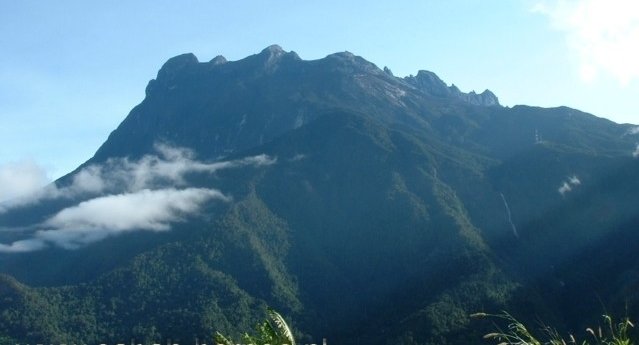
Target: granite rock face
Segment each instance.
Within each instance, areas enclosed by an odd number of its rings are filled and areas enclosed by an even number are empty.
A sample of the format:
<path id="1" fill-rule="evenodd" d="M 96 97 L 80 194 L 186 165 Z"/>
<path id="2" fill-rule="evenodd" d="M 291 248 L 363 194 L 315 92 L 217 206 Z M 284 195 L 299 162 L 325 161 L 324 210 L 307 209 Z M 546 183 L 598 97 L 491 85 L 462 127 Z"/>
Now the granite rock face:
<path id="1" fill-rule="evenodd" d="M 500 106 L 497 96 L 493 94 L 490 90 L 486 90 L 480 94 L 478 94 L 473 91 L 466 93 L 462 92 L 459 88 L 454 85 L 449 86 L 438 77 L 435 73 L 428 71 L 420 70 L 416 76 L 411 76 L 404 78 L 405 81 L 428 94 L 436 97 L 456 99 L 473 105 L 484 106 Z"/>

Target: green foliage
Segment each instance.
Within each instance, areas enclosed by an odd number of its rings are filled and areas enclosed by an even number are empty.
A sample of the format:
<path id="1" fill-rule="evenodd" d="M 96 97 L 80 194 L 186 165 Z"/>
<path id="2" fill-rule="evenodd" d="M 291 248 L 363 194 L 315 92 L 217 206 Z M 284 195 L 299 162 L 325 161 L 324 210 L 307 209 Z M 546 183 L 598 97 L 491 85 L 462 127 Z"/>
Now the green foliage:
<path id="1" fill-rule="evenodd" d="M 228 274 L 221 271 L 218 249 L 214 241 L 204 240 L 194 243 L 174 243 L 160 247 L 155 250 L 138 256 L 128 265 L 112 272 L 89 284 L 65 287 L 33 288 L 22 285 L 9 278 L 0 279 L 0 332 L 10 335 L 20 342 L 72 343 L 120 342 L 131 338 L 146 342 L 162 342 L 168 338 L 179 343 L 189 343 L 197 336 L 202 339 L 216 327 L 229 331 L 250 326 L 254 321 L 251 315 L 263 308 L 264 302 L 253 297 Z"/>
<path id="2" fill-rule="evenodd" d="M 470 317 L 487 317 L 499 319 L 505 326 L 496 325 L 496 331 L 488 334 L 484 335 L 484 339 L 497 341 L 499 345 L 565 345 L 569 344 L 590 345 L 631 345 L 635 343 L 629 331 L 635 326 L 627 317 L 618 322 L 614 321 L 612 317 L 608 315 L 603 315 L 603 326 L 599 326 L 594 328 L 586 328 L 586 333 L 581 340 L 570 333 L 568 337 L 563 337 L 556 329 L 548 326 L 543 327 L 540 332 L 536 333 L 532 331 L 525 325 L 510 314 L 505 311 L 500 314 L 475 313 Z"/>
<path id="3" fill-rule="evenodd" d="M 242 343 L 246 344 L 263 345 L 267 344 L 274 345 L 295 345 L 295 340 L 290 328 L 282 316 L 271 308 L 267 309 L 268 317 L 262 322 L 256 325 L 256 333 L 252 335 L 248 333 L 244 333 L 242 337 Z M 235 343 L 227 337 L 226 337 L 216 330 L 215 335 L 216 344 L 233 345 L 237 343 Z"/>
<path id="4" fill-rule="evenodd" d="M 10 337 L 2 335 L 0 335 L 0 345 L 12 345 L 17 343 L 15 340 Z"/>

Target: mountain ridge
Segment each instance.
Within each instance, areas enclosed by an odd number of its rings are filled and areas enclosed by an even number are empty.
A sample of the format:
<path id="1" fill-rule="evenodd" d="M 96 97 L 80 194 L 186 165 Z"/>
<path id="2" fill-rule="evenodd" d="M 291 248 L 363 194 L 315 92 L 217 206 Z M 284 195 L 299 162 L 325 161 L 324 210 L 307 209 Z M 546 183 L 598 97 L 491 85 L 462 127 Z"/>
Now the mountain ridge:
<path id="1" fill-rule="evenodd" d="M 469 313 L 507 309 L 557 322 L 560 328 L 573 329 L 589 321 L 582 308 L 569 305 L 561 299 L 570 293 L 569 302 L 594 295 L 582 276 L 605 277 L 614 281 L 600 297 L 614 309 L 620 307 L 624 294 L 635 283 L 636 261 L 622 250 L 603 263 L 583 256 L 613 245 L 614 238 L 633 238 L 639 210 L 638 160 L 632 156 L 637 145 L 629 127 L 568 108 L 502 107 L 491 91 L 463 93 L 431 72 L 421 71 L 414 77 L 400 78 L 347 51 L 307 62 L 275 45 L 235 62 L 220 56 L 202 63 L 191 53 L 169 59 L 147 86 L 146 95 L 88 161 L 60 180 L 42 198 L 0 212 L 0 224 L 11 231 L 1 231 L 2 248 L 16 248 L 37 238 L 45 247 L 22 253 L 0 253 L 0 284 L 0 332 L 21 341 L 121 341 L 133 338 L 143 341 L 208 339 L 214 330 L 233 335 L 251 327 L 260 311 L 271 305 L 293 319 L 296 332 L 309 341 L 318 336 L 345 343 L 405 344 L 481 343 L 482 327 L 470 323 Z M 142 195 L 156 197 L 109 218 L 112 202 Z M 58 247 L 53 239 L 86 234 L 85 244 L 73 250 Z M 174 199 L 167 190 L 195 192 L 189 199 Z M 629 294 L 628 305 L 639 306 L 635 295 Z M 93 213 L 83 219 L 88 205 Z"/>

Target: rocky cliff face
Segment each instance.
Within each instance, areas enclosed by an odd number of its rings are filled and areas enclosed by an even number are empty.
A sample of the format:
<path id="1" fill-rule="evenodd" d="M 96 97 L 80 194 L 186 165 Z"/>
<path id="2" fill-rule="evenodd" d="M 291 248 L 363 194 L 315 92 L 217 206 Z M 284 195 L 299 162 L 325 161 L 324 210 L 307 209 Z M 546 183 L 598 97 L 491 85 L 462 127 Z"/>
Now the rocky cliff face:
<path id="1" fill-rule="evenodd" d="M 404 122 L 408 125 L 424 125 L 424 114 L 419 115 L 420 110 L 408 104 L 406 100 L 425 101 L 423 97 L 434 97 L 447 102 L 484 106 L 499 106 L 498 98 L 487 90 L 480 94 L 462 92 L 454 85 L 449 87 L 432 72 L 420 71 L 415 77 L 397 78 L 360 57 L 348 52 L 336 53 L 315 61 L 302 61 L 295 52 L 285 52 L 280 46 L 270 46 L 257 54 L 238 61 L 228 61 L 220 55 L 209 62 L 201 62 L 192 54 L 184 54 L 168 60 L 147 87 L 145 100 L 138 105 L 98 151 L 94 159 L 101 160 L 114 156 L 141 155 L 150 151 L 157 140 L 166 140 L 182 146 L 208 149 L 198 153 L 210 158 L 224 157 L 236 151 L 258 146 L 288 131 L 311 121 L 320 113 L 336 108 L 345 107 L 380 114 L 380 120 L 390 123 Z"/>
<path id="2" fill-rule="evenodd" d="M 420 90 L 430 95 L 443 98 L 447 98 L 451 100 L 459 100 L 473 105 L 486 106 L 498 106 L 500 105 L 497 97 L 490 90 L 486 90 L 480 94 L 477 94 L 473 91 L 466 93 L 461 92 L 455 85 L 447 86 L 435 73 L 428 71 L 420 70 L 416 76 L 411 76 L 404 78 L 406 82 L 416 87 Z"/>

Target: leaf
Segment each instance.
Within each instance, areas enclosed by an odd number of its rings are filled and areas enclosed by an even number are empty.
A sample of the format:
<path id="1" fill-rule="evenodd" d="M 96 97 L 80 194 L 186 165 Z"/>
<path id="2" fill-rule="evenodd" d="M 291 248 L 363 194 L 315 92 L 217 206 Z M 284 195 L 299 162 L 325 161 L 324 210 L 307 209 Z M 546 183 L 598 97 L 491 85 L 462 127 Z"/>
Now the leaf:
<path id="1" fill-rule="evenodd" d="M 287 341 L 289 345 L 295 345 L 295 341 L 292 332 L 284 319 L 280 314 L 269 307 L 268 312 L 269 317 L 275 326 L 277 332 L 280 337 Z"/>
<path id="2" fill-rule="evenodd" d="M 216 344 L 227 345 L 235 345 L 232 341 L 228 339 L 220 333 L 216 331 L 214 336 L 216 343 Z"/>

